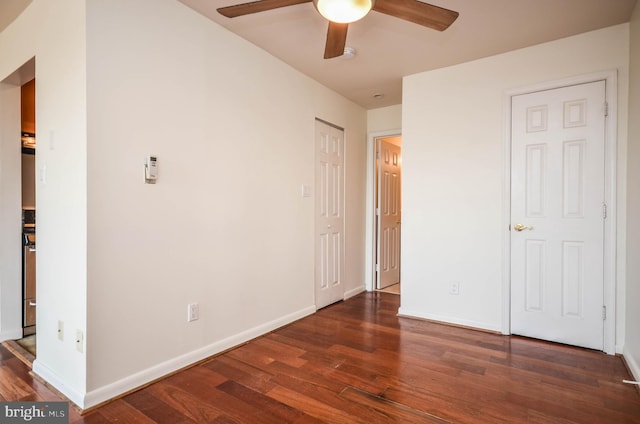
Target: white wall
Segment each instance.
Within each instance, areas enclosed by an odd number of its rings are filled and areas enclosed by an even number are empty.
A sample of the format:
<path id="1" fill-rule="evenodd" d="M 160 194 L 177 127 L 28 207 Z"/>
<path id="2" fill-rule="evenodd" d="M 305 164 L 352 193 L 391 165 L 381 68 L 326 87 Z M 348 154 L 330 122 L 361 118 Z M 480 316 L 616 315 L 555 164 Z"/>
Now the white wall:
<path id="1" fill-rule="evenodd" d="M 74 400 L 84 393 L 86 380 L 85 356 L 75 350 L 74 340 L 76 328 L 84 332 L 86 325 L 86 172 L 85 19 L 84 2 L 75 0 L 63 0 L 52 2 L 45 0 L 34 0 L 18 18 L 0 34 L 0 81 L 13 73 L 30 59 L 36 57 L 37 166 L 37 277 L 37 329 L 38 354 L 33 370 L 44 376 Z M 64 342 L 57 339 L 58 319 L 64 322 L 66 332 Z M 46 168 L 44 182 L 42 168 Z"/>
<path id="2" fill-rule="evenodd" d="M 401 129 L 402 123 L 402 105 L 400 104 L 381 108 L 373 109 L 367 111 L 367 129 L 369 133 L 375 133 L 393 130 L 397 130 Z"/>
<path id="3" fill-rule="evenodd" d="M 640 223 L 637 219 L 640 215 L 640 165 L 640 120 L 636 118 L 640 116 L 640 7 L 636 6 L 632 17 L 630 33 L 630 87 L 629 116 L 635 118 L 629 120 L 628 160 L 627 164 L 628 174 L 627 214 L 630 218 L 628 224 L 627 244 L 626 319 L 627 324 L 624 351 L 624 356 L 634 374 L 636 380 L 640 380 L 640 265 L 638 259 L 640 255 Z"/>
<path id="4" fill-rule="evenodd" d="M 505 123 L 504 97 L 507 91 L 529 85 L 612 69 L 618 69 L 618 155 L 620 159 L 618 165 L 618 255 L 622 255 L 617 271 L 620 293 L 624 279 L 624 254 L 626 172 L 625 168 L 628 71 L 628 23 L 585 34 L 451 67 L 409 76 L 404 79 L 402 114 L 403 124 L 403 224 L 402 257 L 403 265 L 401 313 L 497 331 L 503 330 L 503 235 L 509 223 L 503 220 L 505 160 Z M 460 282 L 460 296 L 448 295 L 450 281 Z"/>
<path id="5" fill-rule="evenodd" d="M 318 117 L 346 129 L 346 289 L 349 294 L 363 289 L 365 148 L 367 112 L 174 0 L 89 0 L 87 4 L 88 176 L 88 254 L 87 405 L 91 405 L 179 367 L 212 354 L 314 311 L 313 198 L 301 197 L 301 184 L 314 185 L 314 119 Z M 156 186 L 142 184 L 143 160 L 149 153 L 158 156 L 159 176 Z M 188 324 L 186 319 L 187 303 L 200 304 L 200 320 Z"/>

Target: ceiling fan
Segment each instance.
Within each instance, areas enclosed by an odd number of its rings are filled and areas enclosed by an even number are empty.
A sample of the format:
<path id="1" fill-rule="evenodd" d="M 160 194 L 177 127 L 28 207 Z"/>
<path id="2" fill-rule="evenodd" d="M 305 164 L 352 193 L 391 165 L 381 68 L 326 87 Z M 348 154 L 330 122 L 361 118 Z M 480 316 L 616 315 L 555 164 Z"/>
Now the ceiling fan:
<path id="1" fill-rule="evenodd" d="M 231 18 L 298 4 L 312 2 L 320 14 L 328 20 L 329 24 L 324 55 L 325 60 L 343 55 L 346 43 L 348 24 L 359 20 L 372 10 L 389 15 L 433 29 L 444 32 L 457 18 L 460 13 L 416 0 L 259 0 L 220 8 L 216 10 L 224 16 Z"/>

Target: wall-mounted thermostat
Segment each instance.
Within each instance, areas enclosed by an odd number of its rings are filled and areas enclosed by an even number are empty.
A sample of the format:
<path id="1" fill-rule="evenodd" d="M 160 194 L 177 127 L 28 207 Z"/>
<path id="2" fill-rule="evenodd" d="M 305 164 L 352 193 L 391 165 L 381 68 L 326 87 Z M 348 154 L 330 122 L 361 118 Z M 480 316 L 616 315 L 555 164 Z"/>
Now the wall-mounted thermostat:
<path id="1" fill-rule="evenodd" d="M 145 174 L 144 176 L 146 184 L 155 184 L 156 182 L 158 173 L 157 158 L 156 156 L 149 156 L 146 158 L 144 170 Z"/>

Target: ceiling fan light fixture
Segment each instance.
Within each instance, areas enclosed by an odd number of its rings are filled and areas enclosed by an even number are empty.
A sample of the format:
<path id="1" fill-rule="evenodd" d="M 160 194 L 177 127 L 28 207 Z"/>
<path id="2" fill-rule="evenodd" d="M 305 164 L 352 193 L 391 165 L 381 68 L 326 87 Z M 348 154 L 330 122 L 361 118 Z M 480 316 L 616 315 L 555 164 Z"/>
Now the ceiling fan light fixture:
<path id="1" fill-rule="evenodd" d="M 352 23 L 366 16 L 373 7 L 376 0 L 313 0 L 313 4 L 321 15 L 330 21 L 338 23 Z"/>

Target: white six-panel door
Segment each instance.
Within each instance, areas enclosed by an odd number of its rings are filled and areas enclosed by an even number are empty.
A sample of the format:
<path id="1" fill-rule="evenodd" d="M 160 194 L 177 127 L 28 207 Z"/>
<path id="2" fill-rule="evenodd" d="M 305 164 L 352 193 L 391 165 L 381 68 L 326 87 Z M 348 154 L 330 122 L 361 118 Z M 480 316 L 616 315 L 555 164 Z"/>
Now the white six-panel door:
<path id="1" fill-rule="evenodd" d="M 377 209 L 378 225 L 377 276 L 377 288 L 381 289 L 400 282 L 401 206 L 401 147 L 380 139 L 377 151 L 378 173 L 377 179 L 378 199 Z"/>
<path id="2" fill-rule="evenodd" d="M 315 292 L 316 308 L 321 308 L 344 298 L 343 274 L 344 270 L 344 208 L 343 204 L 344 168 L 344 131 L 316 119 L 316 166 L 315 237 Z"/>
<path id="3" fill-rule="evenodd" d="M 511 333 L 601 350 L 603 349 L 603 323 L 605 184 L 605 81 L 598 81 L 512 97 L 511 262 Z"/>

